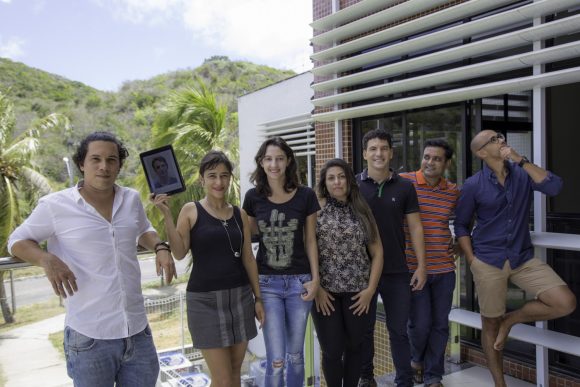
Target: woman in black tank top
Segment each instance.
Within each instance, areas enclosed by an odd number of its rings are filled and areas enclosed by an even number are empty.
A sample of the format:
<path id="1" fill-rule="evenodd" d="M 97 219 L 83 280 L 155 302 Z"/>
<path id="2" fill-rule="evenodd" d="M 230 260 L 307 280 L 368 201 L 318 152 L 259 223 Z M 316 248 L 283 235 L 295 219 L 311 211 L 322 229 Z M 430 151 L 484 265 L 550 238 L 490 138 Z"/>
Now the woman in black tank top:
<path id="1" fill-rule="evenodd" d="M 254 317 L 258 319 L 260 326 L 264 323 L 264 309 L 261 301 L 256 262 L 252 252 L 249 221 L 245 211 L 228 203 L 226 198 L 230 183 L 233 166 L 223 152 L 211 151 L 201 161 L 199 175 L 206 194 L 202 200 L 185 204 L 180 213 L 175 226 L 168 204 L 169 196 L 162 194 L 153 197 L 152 201 L 164 216 L 165 226 L 172 252 L 177 260 L 183 259 L 190 250 L 193 258 L 192 272 L 187 287 L 187 306 L 188 324 L 194 347 L 201 350 L 212 375 L 212 381 L 219 385 L 240 379 L 241 367 L 249 340 L 257 335 Z"/>

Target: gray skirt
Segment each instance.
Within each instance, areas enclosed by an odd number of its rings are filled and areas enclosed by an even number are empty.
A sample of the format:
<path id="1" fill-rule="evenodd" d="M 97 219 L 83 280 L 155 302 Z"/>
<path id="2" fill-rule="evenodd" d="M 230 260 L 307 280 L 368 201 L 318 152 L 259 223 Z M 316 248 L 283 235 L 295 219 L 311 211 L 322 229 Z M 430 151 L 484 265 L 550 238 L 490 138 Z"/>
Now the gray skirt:
<path id="1" fill-rule="evenodd" d="M 248 341 L 257 335 L 256 323 L 254 316 L 254 305 L 253 294 L 249 285 L 245 285 L 237 288 L 205 292 L 187 292 L 186 296 L 188 325 L 194 347 L 199 349 L 220 348 L 231 346 L 241 342 Z"/>

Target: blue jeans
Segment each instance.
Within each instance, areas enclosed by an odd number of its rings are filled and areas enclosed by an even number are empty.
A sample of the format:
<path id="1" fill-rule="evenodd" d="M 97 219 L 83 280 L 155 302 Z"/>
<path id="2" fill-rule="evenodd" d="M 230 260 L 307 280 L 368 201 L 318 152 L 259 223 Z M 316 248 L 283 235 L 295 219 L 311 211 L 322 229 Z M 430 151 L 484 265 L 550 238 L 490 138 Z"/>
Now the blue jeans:
<path id="1" fill-rule="evenodd" d="M 389 335 L 390 349 L 396 373 L 395 382 L 396 386 L 413 387 L 413 370 L 410 363 L 411 359 L 409 340 L 407 330 L 407 325 L 409 317 L 411 300 L 410 273 L 394 273 L 392 274 L 382 274 L 377 291 L 372 301 L 369 309 L 370 321 L 365 336 L 363 346 L 361 378 L 369 379 L 373 378 L 374 334 L 377 303 L 377 294 L 381 295 L 385 311 L 386 325 Z"/>
<path id="2" fill-rule="evenodd" d="M 82 334 L 67 326 L 64 332 L 64 347 L 67 363 L 67 373 L 73 379 L 75 387 L 104 387 L 117 385 L 119 387 L 155 387 L 159 372 L 159 362 L 149 326 L 142 331 L 128 338 L 107 340 L 93 339 Z"/>
<path id="3" fill-rule="evenodd" d="M 449 315 L 452 304 L 453 293 L 455 286 L 455 272 L 428 275 L 426 285 L 421 291 L 413 292 L 412 297 L 411 310 L 408 329 L 411 346 L 412 361 L 423 366 L 425 384 L 437 383 L 442 380 L 444 372 L 444 357 L 449 335 Z"/>
<path id="4" fill-rule="evenodd" d="M 306 302 L 301 299 L 301 295 L 304 291 L 303 284 L 311 280 L 311 274 L 304 274 L 300 275 L 259 275 L 259 281 L 265 312 L 265 321 L 263 329 L 267 357 L 265 381 L 265 387 L 295 387 L 302 386 L 304 381 L 304 341 L 307 319 L 313 301 Z M 286 383 L 284 383 L 284 372 L 286 372 Z"/>

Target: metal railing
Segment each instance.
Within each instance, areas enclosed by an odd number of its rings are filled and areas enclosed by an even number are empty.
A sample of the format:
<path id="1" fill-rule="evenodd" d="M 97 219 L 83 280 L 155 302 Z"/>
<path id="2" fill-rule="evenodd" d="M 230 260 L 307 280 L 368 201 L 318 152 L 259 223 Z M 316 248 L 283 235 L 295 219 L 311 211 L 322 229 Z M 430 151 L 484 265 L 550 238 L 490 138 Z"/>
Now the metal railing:
<path id="1" fill-rule="evenodd" d="M 31 264 L 12 257 L 0 257 L 0 271 L 9 271 L 10 295 L 10 301 L 13 314 L 16 310 L 16 301 L 14 285 L 13 270 L 27 267 L 32 266 Z"/>

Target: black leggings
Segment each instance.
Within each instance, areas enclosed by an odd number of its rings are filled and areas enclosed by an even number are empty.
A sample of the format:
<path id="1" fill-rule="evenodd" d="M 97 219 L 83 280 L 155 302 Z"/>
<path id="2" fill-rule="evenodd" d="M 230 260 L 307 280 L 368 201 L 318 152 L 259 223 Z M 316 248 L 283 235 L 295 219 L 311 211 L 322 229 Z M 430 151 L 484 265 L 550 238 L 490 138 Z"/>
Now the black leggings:
<path id="1" fill-rule="evenodd" d="M 322 367 L 327 387 L 357 387 L 359 379 L 362 359 L 361 354 L 361 349 L 365 333 L 369 324 L 369 314 L 364 314 L 360 316 L 354 315 L 349 307 L 356 302 L 350 299 L 357 293 L 329 293 L 336 299 L 332 302 L 335 309 L 330 316 L 326 316 L 316 311 L 316 304 L 312 309 L 312 316 L 322 352 Z"/>

